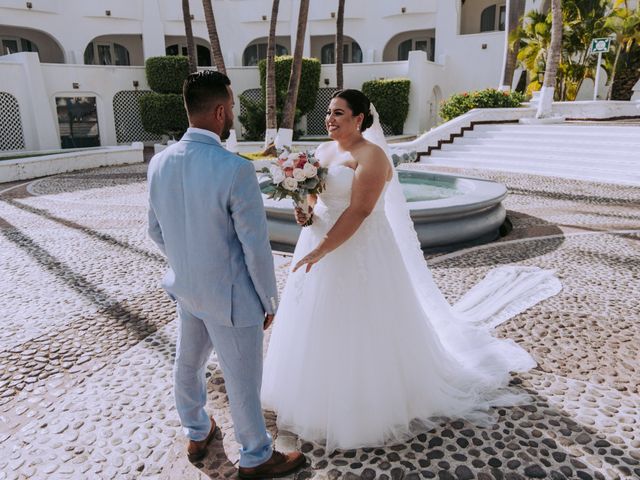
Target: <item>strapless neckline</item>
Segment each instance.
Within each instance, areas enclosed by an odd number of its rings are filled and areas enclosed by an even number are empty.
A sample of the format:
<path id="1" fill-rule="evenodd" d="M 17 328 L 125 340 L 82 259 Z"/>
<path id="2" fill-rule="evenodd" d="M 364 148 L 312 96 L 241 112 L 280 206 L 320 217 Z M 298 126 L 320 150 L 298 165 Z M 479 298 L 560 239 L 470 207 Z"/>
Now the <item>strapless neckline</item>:
<path id="1" fill-rule="evenodd" d="M 334 168 L 345 168 L 355 173 L 355 169 L 352 168 L 344 164 L 333 164 L 326 167 L 329 171 L 330 170 Z"/>

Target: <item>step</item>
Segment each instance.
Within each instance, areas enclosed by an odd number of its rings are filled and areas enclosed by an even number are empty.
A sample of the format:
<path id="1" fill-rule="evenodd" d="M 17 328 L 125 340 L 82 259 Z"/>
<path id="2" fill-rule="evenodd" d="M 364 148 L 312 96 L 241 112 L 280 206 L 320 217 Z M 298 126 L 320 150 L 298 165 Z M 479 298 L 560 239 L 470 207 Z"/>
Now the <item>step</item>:
<path id="1" fill-rule="evenodd" d="M 479 144 L 491 143 L 514 144 L 519 144 L 523 142 L 532 145 L 540 145 L 540 139 L 536 137 L 520 137 L 508 135 L 496 136 L 466 136 L 454 138 L 454 144 L 470 143 Z M 583 146 L 587 145 L 597 148 L 601 146 L 604 148 L 614 147 L 631 148 L 635 149 L 640 147 L 640 135 L 637 137 L 628 137 L 624 139 L 613 140 L 595 138 L 591 137 L 587 139 L 583 138 L 579 138 L 578 145 Z M 571 144 L 566 137 L 549 137 L 544 139 L 544 145 L 555 146 L 566 146 Z"/>
<path id="2" fill-rule="evenodd" d="M 458 139 L 453 144 L 443 144 L 440 150 L 449 152 L 454 151 L 475 152 L 479 153 L 490 152 L 511 152 L 515 154 L 525 151 L 528 153 L 539 152 L 544 155 L 553 154 L 568 154 L 572 156 L 581 155 L 593 155 L 598 153 L 602 155 L 618 155 L 634 157 L 634 154 L 640 160 L 640 144 L 636 145 L 624 144 L 626 145 L 611 144 L 610 146 L 594 145 L 586 145 L 582 143 L 578 146 L 567 145 L 566 142 L 555 145 L 550 145 L 545 141 L 543 145 L 538 142 L 532 142 L 529 144 L 525 144 L 517 142 L 499 142 L 495 140 L 486 139 L 482 141 L 477 141 Z M 637 151 L 638 154 L 633 153 Z"/>
<path id="3" fill-rule="evenodd" d="M 442 162 L 477 163 L 492 163 L 506 165 L 521 166 L 528 165 L 546 169 L 575 169 L 595 171 L 598 170 L 604 170 L 612 172 L 628 173 L 630 168 L 638 164 L 633 164 L 614 162 L 586 162 L 581 159 L 570 159 L 560 162 L 554 160 L 526 157 L 519 157 L 501 158 L 490 155 L 444 155 L 438 156 L 425 157 L 421 161 L 436 163 Z"/>
<path id="4" fill-rule="evenodd" d="M 480 124 L 475 126 L 473 130 L 511 132 L 515 131 L 532 132 L 539 134 L 550 132 L 573 132 L 578 133 L 591 132 L 595 132 L 611 134 L 623 133 L 631 133 L 640 131 L 640 127 L 636 125 L 628 125 L 624 126 L 620 125 L 613 126 L 571 125 L 565 124 L 543 125 L 502 124 Z"/>
<path id="5" fill-rule="evenodd" d="M 561 163 L 527 159 L 522 159 L 507 161 L 490 157 L 484 158 L 475 156 L 473 157 L 436 157 L 429 160 L 421 160 L 427 163 L 454 165 L 462 165 L 471 164 L 476 165 L 482 168 L 486 165 L 492 165 L 501 166 L 506 169 L 515 168 L 525 168 L 531 170 L 541 170 L 559 172 L 577 172 L 594 174 L 605 173 L 615 174 L 622 177 L 628 176 L 630 171 L 635 172 L 639 170 L 633 166 L 623 164 L 605 163 L 586 163 L 579 161 L 570 161 Z"/>
<path id="6" fill-rule="evenodd" d="M 541 164 L 560 165 L 571 165 L 577 167 L 585 167 L 593 165 L 603 165 L 618 166 L 623 168 L 634 167 L 640 169 L 640 158 L 633 156 L 614 155 L 610 156 L 594 155 L 537 155 L 534 153 L 527 153 L 510 151 L 508 152 L 492 152 L 484 150 L 471 153 L 467 151 L 452 150 L 442 151 L 434 150 L 429 157 L 434 158 L 442 158 L 466 160 L 467 159 L 482 159 L 492 161 L 517 162 L 532 162 Z"/>
<path id="7" fill-rule="evenodd" d="M 501 131 L 491 131 L 475 130 L 465 131 L 463 137 L 475 138 L 479 137 L 486 138 L 501 138 L 508 137 L 514 139 L 518 138 L 523 140 L 532 139 L 542 140 L 553 139 L 563 139 L 575 141 L 600 139 L 609 142 L 614 142 L 618 141 L 634 143 L 640 136 L 640 129 L 630 132 L 625 132 L 621 133 L 611 132 L 604 135 L 599 132 L 588 131 L 584 132 L 572 132 L 560 131 L 546 132 L 543 134 L 527 130 Z"/>
<path id="8" fill-rule="evenodd" d="M 435 161 L 426 160 L 421 160 L 421 164 L 444 166 L 460 168 L 472 168 L 482 170 L 488 170 L 507 171 L 521 173 L 592 181 L 602 183 L 608 183 L 640 186 L 640 175 L 629 175 L 628 173 L 615 170 L 597 169 L 589 169 L 589 170 L 555 166 L 554 168 L 545 168 L 541 165 L 529 163 L 507 164 L 503 162 L 496 162 L 480 160 L 476 161 L 471 160 L 461 161 L 454 159 L 434 159 Z"/>

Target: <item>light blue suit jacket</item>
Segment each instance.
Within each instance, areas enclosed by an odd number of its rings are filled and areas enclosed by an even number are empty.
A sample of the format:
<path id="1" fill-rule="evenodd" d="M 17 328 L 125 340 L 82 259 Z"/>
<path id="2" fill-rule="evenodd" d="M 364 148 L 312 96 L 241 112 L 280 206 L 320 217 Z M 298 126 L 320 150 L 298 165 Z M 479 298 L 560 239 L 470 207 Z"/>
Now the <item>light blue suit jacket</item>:
<path id="1" fill-rule="evenodd" d="M 213 325 L 244 327 L 262 324 L 265 313 L 275 314 L 277 307 L 277 289 L 272 255 L 268 238 L 266 216 L 254 168 L 250 162 L 226 150 L 212 137 L 197 132 L 187 132 L 179 142 L 172 145 L 152 158 L 148 171 L 149 205 L 149 235 L 166 256 L 170 267 L 163 280 L 163 287 L 190 313 Z"/>

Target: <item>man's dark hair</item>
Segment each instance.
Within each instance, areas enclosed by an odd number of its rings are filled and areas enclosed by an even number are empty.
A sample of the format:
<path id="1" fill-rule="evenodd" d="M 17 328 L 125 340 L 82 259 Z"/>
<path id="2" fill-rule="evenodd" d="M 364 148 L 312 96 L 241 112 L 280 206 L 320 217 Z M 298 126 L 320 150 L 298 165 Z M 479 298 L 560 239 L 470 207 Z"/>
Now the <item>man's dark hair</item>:
<path id="1" fill-rule="evenodd" d="M 231 83 L 229 79 L 225 74 L 212 70 L 206 70 L 190 74 L 185 80 L 183 86 L 183 95 L 188 115 L 196 115 L 206 111 L 212 106 L 215 101 L 222 102 L 229 99 L 229 94 L 227 87 Z"/>

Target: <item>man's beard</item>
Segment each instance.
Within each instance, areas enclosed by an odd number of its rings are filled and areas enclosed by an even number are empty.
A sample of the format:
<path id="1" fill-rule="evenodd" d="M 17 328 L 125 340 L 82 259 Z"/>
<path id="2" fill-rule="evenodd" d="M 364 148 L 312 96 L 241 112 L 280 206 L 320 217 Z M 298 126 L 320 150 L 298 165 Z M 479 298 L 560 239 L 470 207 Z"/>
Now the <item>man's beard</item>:
<path id="1" fill-rule="evenodd" d="M 221 140 L 226 140 L 228 139 L 230 135 L 230 131 L 233 127 L 233 120 L 227 120 L 222 131 L 220 136 Z"/>

